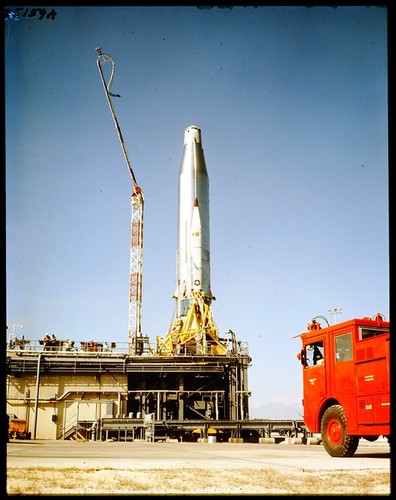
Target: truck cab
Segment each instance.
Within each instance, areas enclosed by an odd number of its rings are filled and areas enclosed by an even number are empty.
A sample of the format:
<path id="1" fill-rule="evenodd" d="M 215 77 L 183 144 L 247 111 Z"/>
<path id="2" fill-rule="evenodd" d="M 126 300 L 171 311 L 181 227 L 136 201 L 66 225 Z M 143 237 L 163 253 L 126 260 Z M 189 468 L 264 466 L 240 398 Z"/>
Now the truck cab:
<path id="1" fill-rule="evenodd" d="M 332 456 L 350 456 L 354 454 L 362 437 L 372 442 L 382 435 L 390 439 L 390 371 L 389 324 L 380 313 L 371 318 L 354 319 L 324 328 L 315 319 L 307 326 L 308 331 L 299 335 L 302 345 L 299 355 L 303 371 L 303 404 L 305 425 L 313 433 L 320 433 L 325 450 Z"/>

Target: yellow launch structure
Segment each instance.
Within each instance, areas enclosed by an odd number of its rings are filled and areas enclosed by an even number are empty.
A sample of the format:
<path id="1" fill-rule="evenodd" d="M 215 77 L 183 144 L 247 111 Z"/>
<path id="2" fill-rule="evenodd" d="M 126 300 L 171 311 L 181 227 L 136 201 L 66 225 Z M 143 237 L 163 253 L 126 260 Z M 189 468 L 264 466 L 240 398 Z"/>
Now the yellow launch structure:
<path id="1" fill-rule="evenodd" d="M 156 337 L 156 354 L 163 355 L 181 355 L 185 354 L 198 355 L 223 355 L 228 353 L 228 347 L 221 343 L 218 336 L 218 329 L 213 319 L 211 308 L 204 300 L 205 296 L 202 291 L 197 290 L 192 292 L 193 301 L 187 314 L 185 320 L 179 318 L 174 321 L 165 340 L 160 337 Z"/>

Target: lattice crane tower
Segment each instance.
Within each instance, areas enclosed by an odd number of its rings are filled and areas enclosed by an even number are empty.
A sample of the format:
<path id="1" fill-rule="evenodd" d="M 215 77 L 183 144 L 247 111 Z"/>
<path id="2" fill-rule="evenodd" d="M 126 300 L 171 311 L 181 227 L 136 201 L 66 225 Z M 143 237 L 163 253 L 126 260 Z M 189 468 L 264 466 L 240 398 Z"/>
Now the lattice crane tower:
<path id="1" fill-rule="evenodd" d="M 121 131 L 112 103 L 111 97 L 120 97 L 120 94 L 114 94 L 110 91 L 114 75 L 115 63 L 113 59 L 109 55 L 101 53 L 101 47 L 95 48 L 98 53 L 97 60 L 97 64 L 107 100 L 127 165 L 132 181 L 133 186 L 131 198 L 131 220 L 130 243 L 130 270 L 129 293 L 129 313 L 128 336 L 128 350 L 131 355 L 142 355 L 143 349 L 141 322 L 142 290 L 142 268 L 143 246 L 143 227 L 144 205 L 144 198 L 142 189 L 138 185 L 129 158 Z M 102 68 L 103 63 L 111 63 L 111 72 L 107 83 L 106 83 Z"/>

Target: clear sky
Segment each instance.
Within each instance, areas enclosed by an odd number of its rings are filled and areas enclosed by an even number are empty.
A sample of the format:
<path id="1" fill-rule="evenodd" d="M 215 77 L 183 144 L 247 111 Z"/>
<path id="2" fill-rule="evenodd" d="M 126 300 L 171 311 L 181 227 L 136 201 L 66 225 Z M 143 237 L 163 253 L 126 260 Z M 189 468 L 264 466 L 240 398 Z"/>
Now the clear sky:
<path id="1" fill-rule="evenodd" d="M 186 126 L 200 126 L 210 184 L 211 286 L 214 294 L 213 313 L 221 337 L 228 328 L 248 344 L 253 363 L 248 370 L 251 418 L 301 418 L 301 367 L 296 357 L 301 345 L 297 337 L 315 315 L 325 315 L 331 323 L 383 313 L 389 321 L 389 287 L 387 9 L 376 7 L 235 7 L 231 8 L 161 7 L 54 7 L 55 15 L 42 17 L 22 10 L 17 18 L 5 20 L 7 333 L 17 324 L 16 334 L 38 340 L 47 332 L 63 339 L 128 342 L 128 308 L 131 181 L 106 100 L 96 63 L 98 46 L 116 62 L 113 91 L 122 97 L 113 101 L 133 169 L 145 196 L 142 329 L 153 343 L 157 335 L 165 338 L 173 315 L 176 265 L 178 175 Z M 343 308 L 337 319 L 328 309 Z"/>

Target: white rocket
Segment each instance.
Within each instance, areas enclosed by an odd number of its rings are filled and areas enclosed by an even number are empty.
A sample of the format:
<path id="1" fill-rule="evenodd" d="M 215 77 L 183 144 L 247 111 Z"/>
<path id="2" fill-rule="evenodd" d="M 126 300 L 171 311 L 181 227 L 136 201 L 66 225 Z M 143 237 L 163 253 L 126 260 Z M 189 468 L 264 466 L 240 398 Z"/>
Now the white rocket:
<path id="1" fill-rule="evenodd" d="M 210 282 L 210 242 L 209 219 L 209 182 L 201 140 L 201 130 L 196 126 L 191 126 L 185 129 L 184 138 L 184 146 L 179 175 L 178 208 L 178 240 L 176 279 L 177 287 L 173 297 L 177 300 L 176 313 L 176 318 L 182 318 L 186 316 L 193 301 L 192 291 L 202 291 L 205 303 L 209 305 L 214 298 L 211 291 Z"/>

